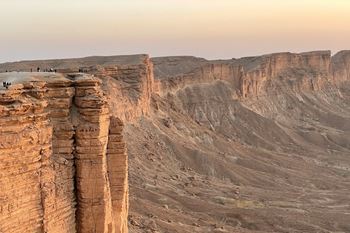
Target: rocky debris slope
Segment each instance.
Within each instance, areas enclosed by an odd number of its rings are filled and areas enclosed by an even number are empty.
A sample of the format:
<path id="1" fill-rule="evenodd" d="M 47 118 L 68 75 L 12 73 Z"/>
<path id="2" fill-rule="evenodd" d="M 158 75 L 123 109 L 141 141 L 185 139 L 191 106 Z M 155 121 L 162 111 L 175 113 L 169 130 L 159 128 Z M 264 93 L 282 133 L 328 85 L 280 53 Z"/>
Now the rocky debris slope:
<path id="1" fill-rule="evenodd" d="M 126 128 L 130 161 L 130 231 L 135 232 L 345 232 L 350 231 L 348 219 L 349 209 L 350 155 L 350 108 L 349 87 L 347 71 L 349 66 L 348 52 L 341 52 L 331 58 L 328 51 L 297 54 L 283 53 L 225 61 L 207 61 L 198 63 L 192 70 L 180 69 L 178 74 L 168 67 L 177 66 L 172 58 L 157 58 L 154 69 L 159 71 L 155 77 L 161 86 L 159 95 L 153 95 L 151 118 L 144 118 L 137 123 Z"/>

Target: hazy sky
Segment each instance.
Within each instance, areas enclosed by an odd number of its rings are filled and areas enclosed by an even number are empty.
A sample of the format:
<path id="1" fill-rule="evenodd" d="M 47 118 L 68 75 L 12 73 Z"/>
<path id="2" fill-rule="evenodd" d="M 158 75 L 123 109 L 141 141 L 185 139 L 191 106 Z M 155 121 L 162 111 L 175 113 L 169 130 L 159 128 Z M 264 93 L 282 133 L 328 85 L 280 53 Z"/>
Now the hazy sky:
<path id="1" fill-rule="evenodd" d="M 325 49 L 330 49 L 334 52 L 343 49 L 350 49 L 350 0 L 0 0 L 0 62 L 27 59 L 74 57 L 93 55 L 107 55 L 147 53 L 153 56 L 176 55 L 193 55 L 208 58 L 226 58 L 237 57 L 284 51 L 290 51 L 294 52 Z"/>

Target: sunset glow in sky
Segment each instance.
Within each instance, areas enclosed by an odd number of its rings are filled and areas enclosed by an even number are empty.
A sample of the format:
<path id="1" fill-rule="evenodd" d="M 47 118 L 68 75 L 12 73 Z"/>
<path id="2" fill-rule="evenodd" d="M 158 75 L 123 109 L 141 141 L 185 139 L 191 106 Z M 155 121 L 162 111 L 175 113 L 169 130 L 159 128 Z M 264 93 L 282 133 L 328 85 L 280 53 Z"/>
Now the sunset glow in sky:
<path id="1" fill-rule="evenodd" d="M 344 49 L 350 49 L 350 0 L 206 0 L 1 0 L 0 29 L 0 62 L 29 59 L 77 57 L 93 55 L 110 55 L 144 53 L 148 53 L 152 56 L 179 55 L 193 55 L 208 58 L 229 58 L 285 51 L 297 52 L 302 51 L 330 49 L 334 52 Z"/>

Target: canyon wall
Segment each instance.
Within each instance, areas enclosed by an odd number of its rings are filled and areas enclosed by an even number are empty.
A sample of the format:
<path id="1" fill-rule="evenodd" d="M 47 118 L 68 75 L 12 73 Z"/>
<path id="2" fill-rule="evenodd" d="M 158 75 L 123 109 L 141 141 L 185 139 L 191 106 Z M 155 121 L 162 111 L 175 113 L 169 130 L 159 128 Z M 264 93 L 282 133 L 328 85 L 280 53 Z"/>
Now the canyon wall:
<path id="1" fill-rule="evenodd" d="M 49 116 L 53 130 L 52 141 L 52 154 L 50 158 L 53 167 L 54 181 L 54 186 L 53 199 L 55 204 L 52 207 L 53 217 L 47 216 L 48 221 L 52 222 L 52 228 L 56 230 L 49 229 L 48 232 L 58 232 L 62 231 L 67 232 L 74 232 L 76 227 L 75 218 L 75 210 L 76 202 L 74 186 L 75 167 L 74 154 L 74 135 L 75 133 L 71 118 L 72 101 L 75 93 L 73 82 L 61 75 L 51 76 L 41 78 L 41 81 L 45 82 L 46 91 L 44 93 L 45 98 L 48 102 L 48 106 L 46 110 Z"/>
<path id="2" fill-rule="evenodd" d="M 101 86 L 102 82 L 93 76 L 85 74 L 67 75 L 48 73 L 8 73 L 0 75 L 0 80 L 13 83 L 8 89 L 0 88 L 0 154 L 1 158 L 0 223 L 0 232 L 127 232 L 128 191 L 127 176 L 127 157 L 122 133 L 123 123 L 119 118 L 110 115 L 109 107 Z"/>
<path id="3" fill-rule="evenodd" d="M 299 90 L 316 90 L 321 88 L 332 79 L 333 75 L 331 71 L 335 63 L 331 64 L 331 51 L 317 51 L 297 54 L 289 53 L 283 53 L 273 54 L 255 57 L 250 57 L 238 59 L 198 62 L 197 66 L 193 66 L 193 70 L 187 70 L 184 72 L 169 72 L 169 65 L 177 66 L 171 63 L 175 62 L 168 58 L 157 58 L 155 62 L 159 65 L 155 83 L 155 88 L 156 92 L 162 95 L 168 92 L 174 92 L 188 85 L 204 83 L 209 83 L 215 80 L 222 80 L 230 83 L 231 87 L 236 89 L 238 96 L 245 97 L 254 97 L 264 95 L 268 92 L 272 92 L 276 85 L 280 86 L 287 86 L 292 89 Z M 343 78 L 347 69 L 346 65 L 342 64 L 340 71 L 334 74 Z M 341 56 L 345 59 L 347 56 Z M 337 67 L 332 70 L 338 70 Z"/>
<path id="4" fill-rule="evenodd" d="M 298 54 L 286 53 L 275 54 L 263 56 L 256 60 L 257 64 L 251 67 L 251 63 L 240 62 L 244 71 L 243 80 L 240 87 L 240 93 L 243 97 L 264 95 L 272 90 L 276 82 L 278 84 L 279 88 L 284 85 L 288 85 L 288 88 L 296 90 L 314 90 L 322 88 L 325 83 L 329 80 L 330 71 L 331 51 L 321 51 L 319 52 L 311 52 Z"/>
<path id="5" fill-rule="evenodd" d="M 186 86 L 201 83 L 210 83 L 216 80 L 224 80 L 231 83 L 234 87 L 238 88 L 240 84 L 240 79 L 243 74 L 243 69 L 241 66 L 231 63 L 231 61 L 223 62 L 225 61 L 219 61 L 205 62 L 201 61 L 198 65 L 193 67 L 193 70 L 188 70 L 184 73 L 179 73 L 173 72 L 169 74 L 165 72 L 156 72 L 156 78 L 154 86 L 154 91 L 159 94 L 163 94 L 169 92 L 174 92 Z M 166 57 L 163 61 L 160 57 L 157 62 L 161 70 L 163 67 L 161 66 L 168 66 L 169 61 Z"/>
<path id="6" fill-rule="evenodd" d="M 339 84 L 342 82 L 346 81 L 350 81 L 350 50 L 346 50 L 348 51 L 341 51 L 333 56 L 332 58 L 332 62 L 331 67 L 333 77 L 335 82 L 336 82 Z"/>
<path id="7" fill-rule="evenodd" d="M 55 228 L 53 208 L 55 202 L 53 194 L 55 190 L 54 181 L 54 175 L 51 158 L 52 152 L 51 144 L 52 138 L 52 130 L 46 109 L 47 104 L 43 95 L 44 89 L 42 81 L 26 85 L 18 84 L 13 89 L 7 90 L 0 89 L 0 155 L 1 159 L 0 168 L 0 232 L 44 232 Z"/>
<path id="8" fill-rule="evenodd" d="M 108 103 L 112 112 L 112 114 L 124 121 L 132 121 L 143 115 L 147 115 L 150 108 L 150 101 L 153 90 L 154 83 L 153 70 L 153 65 L 148 56 L 141 56 L 139 62 L 135 63 L 125 64 L 116 63 L 112 64 L 107 64 L 103 66 L 91 66 L 82 68 L 84 72 L 94 75 L 102 80 L 105 92 L 108 97 Z"/>
<path id="9" fill-rule="evenodd" d="M 125 122 L 131 122 L 148 113 L 150 108 L 150 101 L 153 90 L 153 67 L 148 55 L 129 56 L 97 57 L 81 59 L 34 61 L 0 64 L 0 71 L 17 71 L 0 74 L 0 80 L 13 83 L 8 90 L 0 86 L 1 96 L 0 107 L 1 119 L 1 138 L 3 142 L 0 148 L 2 161 L 0 165 L 3 169 L 0 182 L 3 188 L 0 193 L 0 232 L 127 232 L 128 200 L 128 168 L 126 148 L 122 133 Z M 55 69 L 58 73 L 42 72 L 32 72 L 37 66 L 43 71 Z M 24 215 L 29 211 L 34 213 L 30 215 Z M 20 154 L 23 149 L 24 155 Z M 12 139 L 15 143 L 11 144 Z"/>

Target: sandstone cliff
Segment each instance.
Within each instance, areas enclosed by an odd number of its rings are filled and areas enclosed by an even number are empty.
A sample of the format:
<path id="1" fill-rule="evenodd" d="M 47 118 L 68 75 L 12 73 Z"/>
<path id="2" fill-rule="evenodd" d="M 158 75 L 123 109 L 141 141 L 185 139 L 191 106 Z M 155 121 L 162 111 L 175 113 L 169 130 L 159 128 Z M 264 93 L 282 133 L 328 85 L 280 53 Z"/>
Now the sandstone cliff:
<path id="1" fill-rule="evenodd" d="M 0 151 L 2 171 L 1 182 L 1 201 L 0 232 L 127 232 L 128 189 L 127 180 L 127 159 L 122 133 L 123 122 L 114 116 L 111 120 L 108 104 L 101 88 L 101 81 L 89 75 L 75 74 L 66 76 L 50 73 L 14 73 L 0 74 L 1 81 L 13 82 L 9 89 L 1 88 L 0 110 L 1 116 L 1 144 Z"/>
<path id="2" fill-rule="evenodd" d="M 151 96 L 153 89 L 153 66 L 147 55 L 130 56 L 94 57 L 77 59 L 34 61 L 1 64 L 0 68 L 4 71 L 16 70 L 16 72 L 8 72 L 1 75 L 1 81 L 13 82 L 9 89 L 2 88 L 1 93 L 3 97 L 1 113 L 8 118 L 1 118 L 1 136 L 5 144 L 0 157 L 11 159 L 12 148 L 17 148 L 18 152 L 27 145 L 21 142 L 21 136 L 17 137 L 15 133 L 30 130 L 45 138 L 39 142 L 30 142 L 42 155 L 33 153 L 32 157 L 17 163 L 11 160 L 14 167 L 12 172 L 4 172 L 4 178 L 0 181 L 11 186 L 2 190 L 1 197 L 2 208 L 7 208 L 8 212 L 3 211 L 0 232 L 123 232 L 127 232 L 128 198 L 128 172 L 126 148 L 122 133 L 125 121 L 130 122 L 149 113 Z M 38 160 L 31 171 L 38 174 L 43 173 L 42 178 L 27 181 L 22 178 L 24 183 L 17 188 L 8 180 L 14 173 L 24 174 L 22 166 L 26 167 L 35 162 L 34 158 Z M 23 214 L 14 215 L 13 212 L 28 211 L 35 208 L 36 212 L 28 219 L 21 219 Z M 44 72 L 28 72 L 38 67 L 42 70 L 56 69 L 59 74 Z M 26 208 L 29 191 L 33 193 L 31 197 L 37 202 Z M 20 121 L 26 113 L 32 121 Z M 19 144 L 10 146 L 12 138 Z M 8 130 L 7 121 L 14 123 Z M 16 207 L 7 207 L 16 201 Z M 10 163 L 4 162 L 2 166 L 7 167 Z M 79 71 L 86 74 L 73 74 Z M 93 73 L 94 77 L 85 73 Z M 34 186 L 28 190 L 29 184 Z M 26 103 L 24 108 L 22 102 Z"/>
<path id="3" fill-rule="evenodd" d="M 346 81 L 350 81 L 350 52 L 349 50 L 347 51 L 341 51 L 333 56 L 331 65 L 333 78 L 334 78 L 335 82 L 340 83 Z"/>
<path id="4" fill-rule="evenodd" d="M 237 90 L 237 94 L 242 97 L 255 96 L 263 95 L 268 92 L 272 91 L 276 85 L 288 85 L 288 88 L 299 89 L 318 89 L 331 79 L 331 51 L 317 51 L 297 54 L 289 53 L 282 53 L 266 55 L 262 56 L 228 60 L 208 61 L 197 59 L 195 65 L 192 64 L 189 69 L 178 69 L 178 72 L 173 72 L 168 67 L 180 65 L 177 59 L 167 58 L 158 58 L 154 59 L 156 64 L 158 64 L 156 75 L 156 90 L 160 93 L 165 93 L 168 91 L 175 91 L 188 85 L 199 83 L 209 83 L 215 80 L 222 80 L 230 83 L 233 88 Z"/>
<path id="5" fill-rule="evenodd" d="M 52 152 L 52 128 L 50 124 L 46 109 L 47 103 L 44 98 L 44 82 L 32 82 L 25 84 L 16 84 L 9 90 L 0 89 L 0 113 L 1 117 L 0 138 L 1 176 L 0 183 L 0 232 L 45 232 L 54 227 L 56 219 L 51 218 L 53 213 L 52 209 L 55 201 L 52 195 L 55 190 L 54 183 L 54 175 L 51 158 Z M 61 220 L 57 218 L 57 223 Z"/>
<path id="6" fill-rule="evenodd" d="M 0 64 L 0 72 L 11 71 L 27 72 L 34 71 L 39 67 L 42 71 L 52 69 L 65 74 L 75 72 L 80 72 L 92 74 L 102 80 L 103 89 L 108 99 L 108 103 L 112 114 L 123 120 L 131 121 L 137 119 L 139 116 L 148 114 L 150 106 L 150 98 L 153 91 L 154 84 L 153 71 L 153 65 L 148 55 L 132 55 L 128 56 L 98 56 L 82 58 L 70 59 L 27 61 Z"/>

